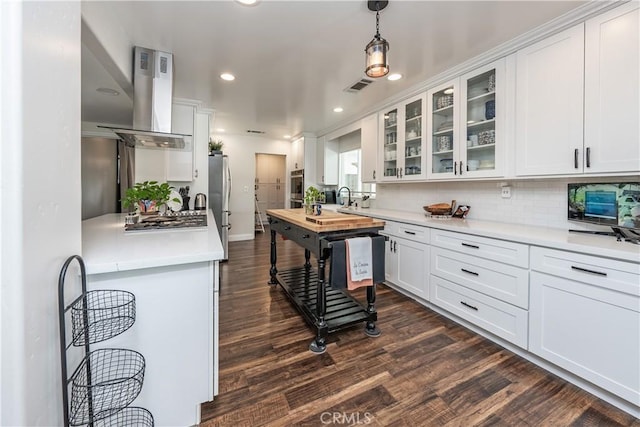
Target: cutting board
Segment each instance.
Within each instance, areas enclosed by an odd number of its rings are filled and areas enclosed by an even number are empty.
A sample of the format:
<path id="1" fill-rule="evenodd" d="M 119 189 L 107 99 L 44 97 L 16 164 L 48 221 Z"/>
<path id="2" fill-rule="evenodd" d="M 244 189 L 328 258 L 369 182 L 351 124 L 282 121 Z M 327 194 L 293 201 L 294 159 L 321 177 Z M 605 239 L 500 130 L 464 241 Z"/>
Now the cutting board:
<path id="1" fill-rule="evenodd" d="M 323 212 L 320 216 L 311 215 L 307 215 L 305 220 L 321 225 L 353 224 L 365 224 L 373 222 L 373 218 L 367 217 L 336 213 Z"/>

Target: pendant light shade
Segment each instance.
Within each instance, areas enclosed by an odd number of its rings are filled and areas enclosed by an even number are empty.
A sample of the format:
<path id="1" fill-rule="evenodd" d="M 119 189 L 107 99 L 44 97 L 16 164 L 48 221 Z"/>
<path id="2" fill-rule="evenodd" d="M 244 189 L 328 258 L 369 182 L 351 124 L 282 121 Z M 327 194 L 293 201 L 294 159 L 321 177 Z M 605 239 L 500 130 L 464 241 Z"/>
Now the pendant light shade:
<path id="1" fill-rule="evenodd" d="M 365 48 L 366 58 L 366 67 L 365 71 L 366 75 L 373 78 L 382 77 L 389 73 L 388 55 L 389 47 L 389 43 L 379 35 L 379 11 L 387 7 L 388 1 L 368 1 L 368 8 L 373 11 L 376 11 L 376 33 L 374 37 Z"/>

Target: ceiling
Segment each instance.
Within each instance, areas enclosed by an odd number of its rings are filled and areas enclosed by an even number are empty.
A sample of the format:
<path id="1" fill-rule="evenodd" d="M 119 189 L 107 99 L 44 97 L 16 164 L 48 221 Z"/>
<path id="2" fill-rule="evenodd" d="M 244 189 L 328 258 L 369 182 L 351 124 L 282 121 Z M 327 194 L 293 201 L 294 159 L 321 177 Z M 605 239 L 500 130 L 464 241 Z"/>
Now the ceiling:
<path id="1" fill-rule="evenodd" d="M 253 6 L 244 6 L 232 0 L 220 1 L 127 1 L 109 2 L 109 10 L 116 17 L 131 44 L 171 52 L 174 56 L 174 97 L 199 100 L 203 107 L 215 109 L 214 129 L 223 127 L 227 133 L 239 134 L 251 130 L 265 131 L 268 137 L 277 139 L 302 132 L 320 133 L 357 119 L 387 99 L 409 89 L 447 69 L 505 42 L 583 4 L 578 1 L 414 1 L 392 0 L 380 15 L 380 34 L 390 42 L 390 69 L 405 76 L 395 83 L 382 77 L 358 93 L 348 93 L 343 90 L 364 76 L 364 47 L 375 34 L 375 13 L 368 10 L 366 1 L 289 1 L 263 0 Z M 122 88 L 83 42 L 82 59 L 82 120 L 131 125 L 132 109 L 131 88 Z M 121 93 L 117 96 L 96 93 L 98 87 L 114 88 Z M 223 72 L 232 72 L 237 78 L 228 83 L 218 77 Z M 341 113 L 332 112 L 337 105 L 345 110 Z"/>

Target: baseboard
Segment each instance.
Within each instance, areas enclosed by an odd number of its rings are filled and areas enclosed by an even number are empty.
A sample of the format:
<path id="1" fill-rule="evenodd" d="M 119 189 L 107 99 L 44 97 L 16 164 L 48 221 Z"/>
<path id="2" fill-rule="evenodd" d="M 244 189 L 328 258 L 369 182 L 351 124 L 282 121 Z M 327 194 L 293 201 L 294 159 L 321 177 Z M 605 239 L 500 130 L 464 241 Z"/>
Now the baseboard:
<path id="1" fill-rule="evenodd" d="M 229 236 L 229 240 L 230 242 L 237 241 L 241 241 L 252 240 L 255 238 L 254 234 L 234 234 L 236 235 L 231 235 Z"/>

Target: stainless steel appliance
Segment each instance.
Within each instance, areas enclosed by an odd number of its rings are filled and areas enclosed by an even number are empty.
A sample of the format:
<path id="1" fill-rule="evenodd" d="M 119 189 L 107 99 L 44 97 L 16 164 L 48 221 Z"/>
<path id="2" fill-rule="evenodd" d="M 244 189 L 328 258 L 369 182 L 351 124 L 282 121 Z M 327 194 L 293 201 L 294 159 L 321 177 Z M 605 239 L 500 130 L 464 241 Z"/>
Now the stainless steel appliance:
<path id="1" fill-rule="evenodd" d="M 120 201 L 127 188 L 133 186 L 134 174 L 134 164 L 135 150 L 114 138 L 96 137 L 82 137 L 81 144 L 82 220 L 87 219 L 110 213 L 118 213 L 122 211 Z"/>
<path id="2" fill-rule="evenodd" d="M 119 127 L 105 126 L 98 126 L 110 129 L 130 146 L 157 148 L 173 148 L 184 149 L 186 145 L 185 137 L 191 137 L 187 135 L 171 133 L 171 124 L 173 89 L 173 57 L 171 53 L 163 52 L 136 46 L 134 50 L 134 64 L 133 129 Z"/>
<path id="3" fill-rule="evenodd" d="M 191 229 L 196 228 L 207 228 L 207 219 L 206 210 L 203 211 L 190 211 L 168 212 L 163 214 L 153 215 L 145 215 L 141 216 L 139 221 L 135 223 L 125 225 L 125 232 L 172 229 L 187 228 Z"/>
<path id="4" fill-rule="evenodd" d="M 194 204 L 194 210 L 198 211 L 199 210 L 206 210 L 206 195 L 202 193 L 198 193 L 195 197 Z"/>
<path id="5" fill-rule="evenodd" d="M 291 208 L 301 208 L 303 204 L 304 190 L 304 170 L 295 170 L 291 172 L 290 183 L 291 192 L 290 203 Z"/>
<path id="6" fill-rule="evenodd" d="M 230 196 L 231 192 L 231 175 L 228 162 L 228 156 L 224 155 L 213 155 L 208 157 L 209 170 L 208 187 L 208 193 L 209 207 L 212 211 L 224 249 L 224 260 L 228 259 L 228 237 L 231 226 L 229 219 L 231 213 L 229 209 Z"/>

